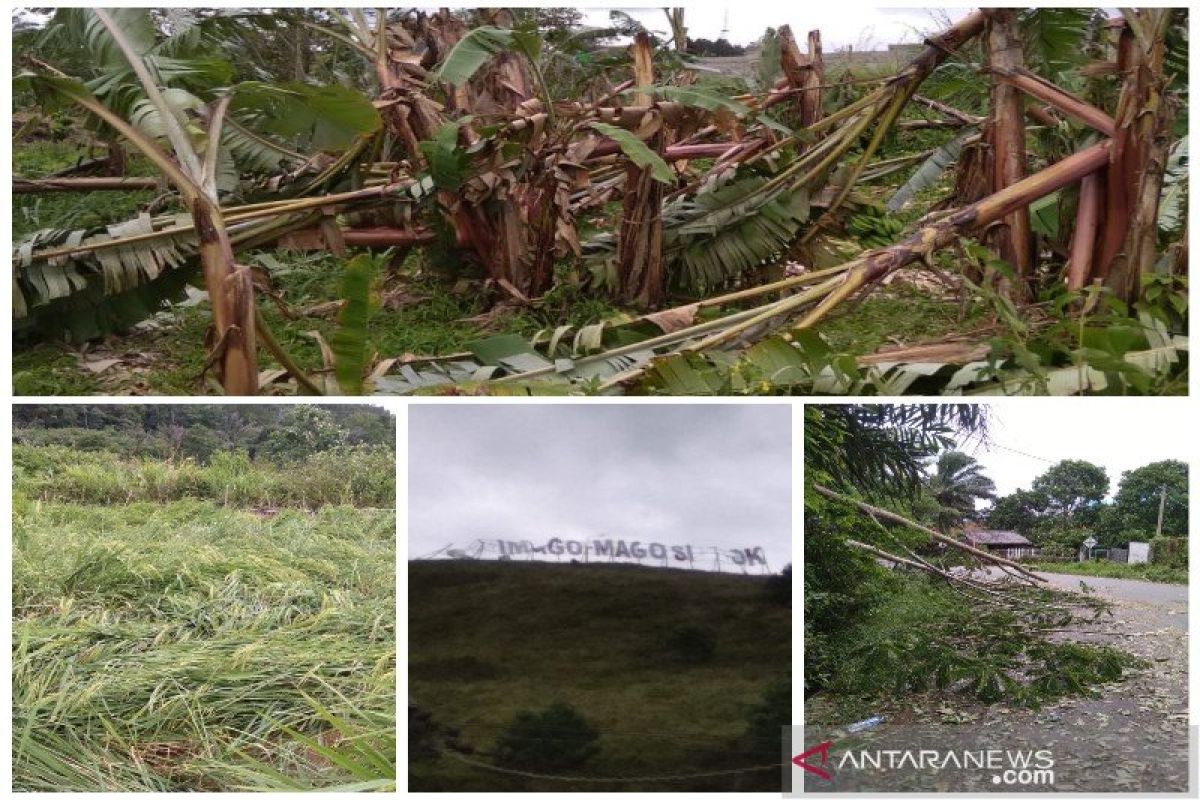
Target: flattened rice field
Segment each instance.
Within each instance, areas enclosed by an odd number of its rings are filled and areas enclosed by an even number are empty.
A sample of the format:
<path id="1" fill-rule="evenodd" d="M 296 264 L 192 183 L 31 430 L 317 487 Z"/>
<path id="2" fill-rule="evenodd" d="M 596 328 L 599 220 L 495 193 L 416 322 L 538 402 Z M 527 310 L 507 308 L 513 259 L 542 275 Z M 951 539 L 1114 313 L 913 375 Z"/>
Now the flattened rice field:
<path id="1" fill-rule="evenodd" d="M 312 789 L 395 790 L 395 533 L 392 470 L 371 469 L 359 483 L 354 482 L 379 454 L 321 454 L 322 462 L 275 473 L 237 458 L 207 466 L 125 461 L 53 448 L 16 446 L 14 456 L 13 555 L 13 787 L 25 791 L 146 791 Z M 323 475 L 339 485 L 307 487 L 304 475 Z M 119 475 L 123 501 L 104 489 Z M 274 492 L 273 506 L 259 505 Z"/>

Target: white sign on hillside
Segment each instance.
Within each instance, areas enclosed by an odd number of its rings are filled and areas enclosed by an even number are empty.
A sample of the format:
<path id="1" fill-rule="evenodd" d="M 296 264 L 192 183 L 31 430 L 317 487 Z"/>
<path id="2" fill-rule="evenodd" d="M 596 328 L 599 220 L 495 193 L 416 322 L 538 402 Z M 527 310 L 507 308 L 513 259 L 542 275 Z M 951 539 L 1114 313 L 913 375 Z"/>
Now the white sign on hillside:
<path id="1" fill-rule="evenodd" d="M 491 560 L 532 560 L 587 563 L 624 563 L 706 570 L 765 574 L 770 572 L 765 550 L 760 546 L 731 548 L 707 547 L 688 544 L 679 545 L 623 539 L 572 539 L 553 537 L 542 543 L 525 540 L 501 539 L 479 539 L 464 547 L 447 546 L 425 557 Z"/>

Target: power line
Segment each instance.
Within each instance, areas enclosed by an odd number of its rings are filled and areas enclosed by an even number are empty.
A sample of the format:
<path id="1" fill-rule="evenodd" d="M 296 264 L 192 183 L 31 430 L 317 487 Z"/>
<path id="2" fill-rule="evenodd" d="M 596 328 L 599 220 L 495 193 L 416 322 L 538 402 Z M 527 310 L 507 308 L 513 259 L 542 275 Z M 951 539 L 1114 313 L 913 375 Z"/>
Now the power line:
<path id="1" fill-rule="evenodd" d="M 442 749 L 441 753 L 476 768 L 499 773 L 544 780 L 574 782 L 613 783 L 656 782 L 666 782 L 732 775 L 758 771 L 777 770 L 784 766 L 784 763 L 687 774 L 663 776 L 609 777 L 569 776 L 530 772 L 500 767 L 470 758 L 451 750 Z"/>
<path id="2" fill-rule="evenodd" d="M 1047 463 L 1057 463 L 1057 460 L 1039 456 L 992 442 L 990 446 L 997 448 Z"/>
<path id="3" fill-rule="evenodd" d="M 658 731 L 643 731 L 628 729 L 600 729 L 598 735 L 622 738 L 645 739 L 658 738 L 701 743 L 728 742 L 734 737 L 727 736 L 669 733 Z M 508 727 L 506 723 L 472 722 L 453 722 L 451 723 L 439 723 L 440 727 L 455 729 L 470 728 L 501 731 Z M 505 733 L 506 738 L 534 741 L 554 741 L 573 740 L 581 737 L 556 737 L 516 736 Z M 764 737 L 752 737 L 766 741 Z M 771 736 L 772 741 L 777 737 Z"/>

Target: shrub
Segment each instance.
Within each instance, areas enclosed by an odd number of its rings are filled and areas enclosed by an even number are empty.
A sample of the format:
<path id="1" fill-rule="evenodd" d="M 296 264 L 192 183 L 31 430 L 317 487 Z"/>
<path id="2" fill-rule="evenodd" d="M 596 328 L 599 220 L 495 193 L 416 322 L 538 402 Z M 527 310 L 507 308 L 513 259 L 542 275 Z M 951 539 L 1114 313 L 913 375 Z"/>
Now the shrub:
<path id="1" fill-rule="evenodd" d="M 1150 542 L 1150 562 L 1157 566 L 1172 568 L 1186 569 L 1188 561 L 1187 540 L 1181 537 L 1154 536 Z"/>
<path id="2" fill-rule="evenodd" d="M 583 716 L 569 704 L 559 701 L 540 711 L 520 711 L 499 738 L 494 759 L 497 764 L 508 768 L 538 771 L 568 770 L 577 768 L 599 753 L 599 734 Z"/>
<path id="3" fill-rule="evenodd" d="M 673 630 L 666 638 L 666 645 L 678 661 L 688 664 L 704 663 L 712 660 L 716 653 L 717 645 L 715 633 L 711 629 L 694 625 L 684 625 Z"/>

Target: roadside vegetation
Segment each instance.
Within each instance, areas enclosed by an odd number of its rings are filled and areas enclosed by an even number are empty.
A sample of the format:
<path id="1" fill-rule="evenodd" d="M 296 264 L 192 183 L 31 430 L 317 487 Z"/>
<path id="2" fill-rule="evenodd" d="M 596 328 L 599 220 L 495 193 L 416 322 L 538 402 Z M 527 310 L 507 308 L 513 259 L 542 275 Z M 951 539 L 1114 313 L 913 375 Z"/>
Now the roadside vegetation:
<path id="1" fill-rule="evenodd" d="M 1015 563 L 967 547 L 948 533 L 974 511 L 974 497 L 990 495 L 991 483 L 954 448 L 959 439 L 987 436 L 987 410 L 980 406 L 808 406 L 805 410 L 805 690 L 807 723 L 841 726 L 882 713 L 893 723 L 957 723 L 978 717 L 980 707 L 1036 708 L 1069 696 L 1092 696 L 1100 685 L 1124 680 L 1147 665 L 1119 647 L 1086 639 L 1086 632 L 1112 614 L 1109 605 L 1092 595 L 1049 590 L 1025 562 Z M 1007 580 L 979 581 L 961 567 L 999 566 L 1009 573 Z M 932 459 L 938 468 L 925 472 Z"/>
<path id="2" fill-rule="evenodd" d="M 394 461 L 383 446 L 367 455 L 332 449 L 304 454 L 302 446 L 275 462 L 253 463 L 246 453 L 215 452 L 201 466 L 186 458 L 130 458 L 111 451 L 72 449 L 71 436 L 170 444 L 170 436 L 155 440 L 140 423 L 167 416 L 172 407 L 92 407 L 88 427 L 36 427 L 35 421 L 77 421 L 86 408 L 41 406 L 18 422 L 18 435 L 53 432 L 53 445 L 17 444 L 13 483 L 13 789 L 20 791 L 136 791 L 395 790 L 396 698 Z M 181 419 L 196 407 L 177 407 Z"/>
<path id="3" fill-rule="evenodd" d="M 311 10 L 68 9 L 14 13 L 14 382 L 20 394 L 352 394 L 467 393 L 512 394 L 1182 394 L 1187 388 L 1187 9 L 984 9 L 927 33 L 930 45 L 893 64 L 819 51 L 819 33 L 805 44 L 786 26 L 763 31 L 759 61 L 735 76 L 706 73 L 702 59 L 738 48 L 688 37 L 685 9 L 668 10 L 669 38 L 616 10 L 607 29 L 584 28 L 578 9 Z"/>
<path id="4" fill-rule="evenodd" d="M 1081 459 L 1059 460 L 1034 477 L 1029 487 L 995 499 L 981 516 L 981 524 L 994 529 L 1018 532 L 1038 547 L 1037 561 L 1049 571 L 1172 582 L 1186 582 L 1189 544 L 1189 510 L 1190 502 L 1188 464 L 1177 460 L 1157 461 L 1124 471 L 1110 500 L 1110 478 L 1105 468 Z M 1123 549 L 1127 558 L 1130 541 L 1149 544 L 1149 564 L 1128 564 L 1109 560 Z M 1095 544 L 1090 550 L 1083 544 L 1089 540 Z"/>
<path id="5" fill-rule="evenodd" d="M 1187 567 L 1173 567 L 1154 564 L 1128 564 L 1105 560 L 1057 562 L 1035 561 L 1024 562 L 1031 570 L 1096 577 L 1138 580 L 1160 583 L 1187 584 L 1189 579 Z"/>

